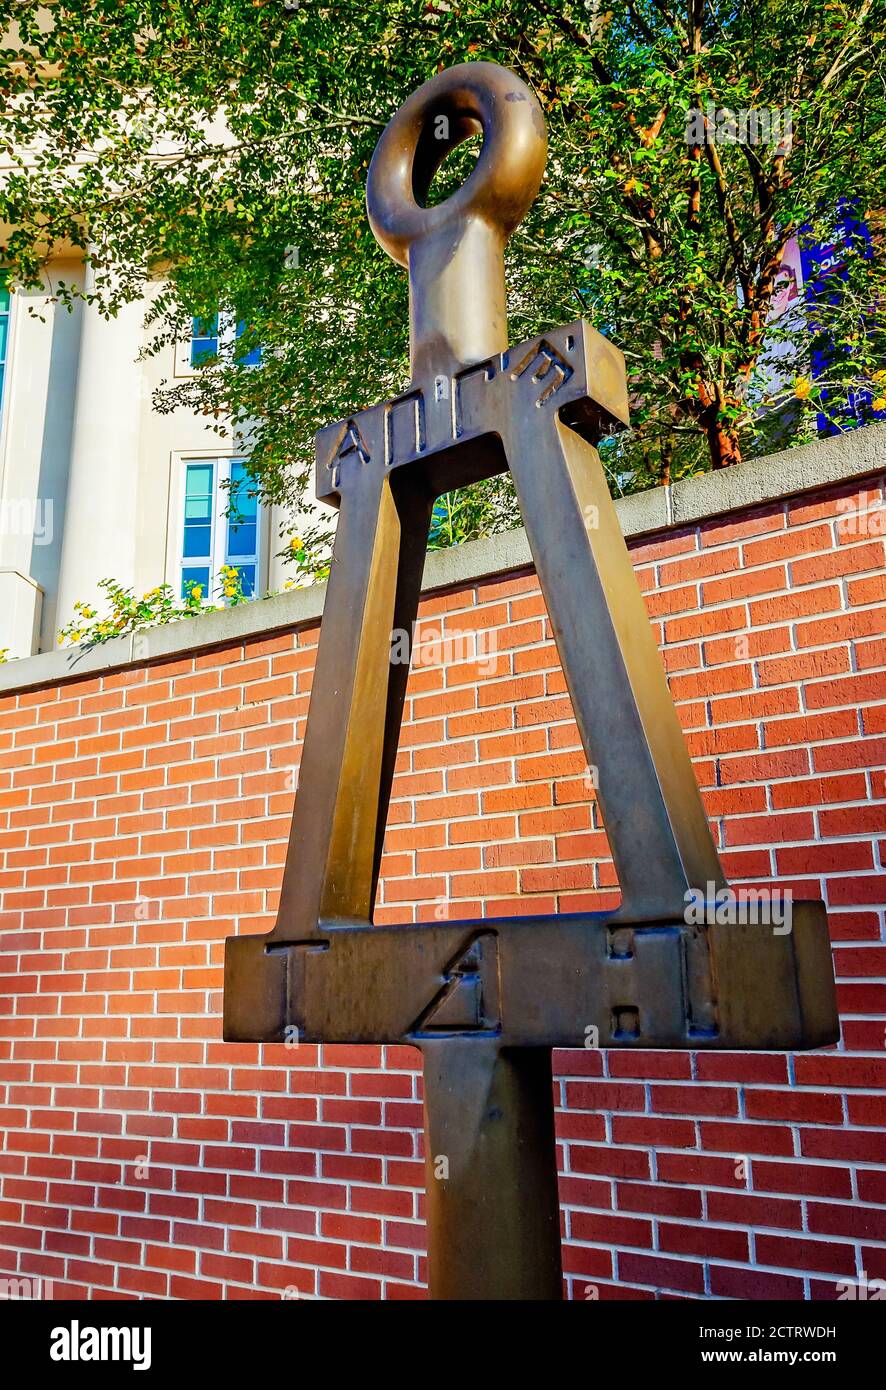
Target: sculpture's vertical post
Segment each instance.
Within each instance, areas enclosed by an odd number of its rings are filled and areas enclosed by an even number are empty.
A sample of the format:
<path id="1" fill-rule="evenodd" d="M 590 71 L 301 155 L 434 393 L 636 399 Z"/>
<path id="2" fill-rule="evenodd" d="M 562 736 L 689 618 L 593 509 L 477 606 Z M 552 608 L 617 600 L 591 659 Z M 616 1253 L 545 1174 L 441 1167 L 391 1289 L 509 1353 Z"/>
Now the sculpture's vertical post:
<path id="1" fill-rule="evenodd" d="M 447 1037 L 423 1043 L 429 1288 L 432 1299 L 443 1300 L 561 1300 L 562 1280 L 551 1052 L 544 1048 L 501 1049 L 497 1039 Z"/>
<path id="2" fill-rule="evenodd" d="M 373 157 L 367 189 L 368 213 L 376 238 L 410 273 L 411 364 L 416 380 L 425 372 L 449 372 L 480 361 L 507 347 L 503 254 L 505 242 L 536 194 L 544 167 L 547 143 L 543 117 L 534 96 L 513 74 L 487 64 L 468 64 L 440 76 L 409 99 L 386 128 Z M 562 1285 L 550 1050 L 542 1049 L 501 1050 L 497 1039 L 450 1036 L 423 1043 L 428 1184 L 428 1228 L 431 1296 L 438 1299 L 561 1299 Z M 480 130 L 485 142 L 476 170 L 444 204 L 421 206 L 437 167 L 455 145 Z"/>

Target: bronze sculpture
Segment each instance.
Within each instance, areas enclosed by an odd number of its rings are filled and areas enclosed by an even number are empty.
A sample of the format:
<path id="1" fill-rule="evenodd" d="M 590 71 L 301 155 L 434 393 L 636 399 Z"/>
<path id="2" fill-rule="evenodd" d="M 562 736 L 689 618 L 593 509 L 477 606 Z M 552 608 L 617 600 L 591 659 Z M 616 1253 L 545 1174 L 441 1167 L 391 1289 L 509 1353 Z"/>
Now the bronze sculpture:
<path id="1" fill-rule="evenodd" d="M 624 358 L 610 342 L 581 321 L 509 348 L 506 329 L 503 248 L 537 192 L 546 158 L 545 120 L 533 94 L 516 76 L 494 65 L 476 62 L 441 72 L 410 97 L 384 130 L 370 167 L 366 199 L 373 232 L 391 256 L 409 270 L 412 380 L 407 392 L 321 430 L 317 438 L 317 495 L 340 510 L 278 918 L 269 936 L 227 939 L 223 1029 L 226 1040 L 413 1042 L 424 1054 L 430 1289 L 436 1298 L 561 1298 L 561 1277 L 551 1066 L 552 1047 L 600 1047 L 776 1049 L 822 1046 L 838 1037 L 826 912 L 820 902 L 795 903 L 790 931 L 686 909 L 727 889 L 652 632 L 594 445 L 605 431 L 627 425 L 628 411 Z M 391 661 L 391 635 L 415 623 L 432 505 L 441 492 L 511 469 L 587 758 L 597 770 L 598 796 L 624 900 L 617 911 L 374 928 L 372 917 L 408 667 Z M 451 148 L 480 130 L 484 141 L 476 166 L 459 190 L 437 207 L 422 206 L 435 171 Z"/>

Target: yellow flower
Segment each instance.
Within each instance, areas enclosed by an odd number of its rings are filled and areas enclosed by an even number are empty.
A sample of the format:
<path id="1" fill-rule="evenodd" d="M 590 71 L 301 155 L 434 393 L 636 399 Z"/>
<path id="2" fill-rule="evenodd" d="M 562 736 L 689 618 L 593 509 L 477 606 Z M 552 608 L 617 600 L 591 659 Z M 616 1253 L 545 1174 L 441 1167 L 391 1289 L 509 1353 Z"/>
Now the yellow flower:
<path id="1" fill-rule="evenodd" d="M 203 587 L 204 586 L 195 584 L 190 587 L 189 594 L 190 598 L 198 601 L 202 599 Z"/>
<path id="2" fill-rule="evenodd" d="M 230 598 L 236 596 L 236 586 L 232 585 L 226 585 L 224 588 L 224 592 L 225 596 Z"/>
<path id="3" fill-rule="evenodd" d="M 295 554 L 304 548 L 304 542 L 298 537 L 292 537 L 290 544 L 290 548 Z"/>
<path id="4" fill-rule="evenodd" d="M 881 411 L 886 410 L 886 397 L 882 397 L 872 401 L 872 408 L 876 411 Z"/>
<path id="5" fill-rule="evenodd" d="M 794 394 L 797 399 L 804 400 L 808 398 L 811 392 L 812 384 L 810 379 L 806 377 L 799 377 L 796 381 L 794 390 Z"/>
<path id="6" fill-rule="evenodd" d="M 877 382 L 883 381 L 886 382 L 886 369 L 877 371 L 873 375 L 873 380 Z"/>

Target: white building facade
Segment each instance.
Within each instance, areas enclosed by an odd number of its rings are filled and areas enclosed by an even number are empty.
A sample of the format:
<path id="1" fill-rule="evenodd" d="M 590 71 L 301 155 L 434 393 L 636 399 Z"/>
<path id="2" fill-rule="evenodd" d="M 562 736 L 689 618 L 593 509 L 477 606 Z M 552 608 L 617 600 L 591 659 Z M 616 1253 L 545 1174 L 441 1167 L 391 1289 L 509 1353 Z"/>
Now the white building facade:
<path id="1" fill-rule="evenodd" d="M 250 498 L 245 484 L 239 488 L 236 516 L 229 516 L 227 479 L 237 488 L 243 470 L 234 447 L 221 439 L 204 418 L 184 409 L 161 415 L 151 405 L 157 386 L 197 369 L 201 352 L 213 351 L 212 325 L 194 324 L 194 339 L 142 359 L 146 302 L 129 304 L 113 319 L 105 319 L 96 307 L 79 301 L 72 312 L 51 301 L 51 285 L 59 279 L 86 288 L 83 261 L 61 258 L 48 266 L 47 292 L 0 292 L 0 647 L 10 659 L 53 649 L 60 629 L 74 617 L 77 600 L 102 608 L 99 581 L 108 577 L 141 593 L 166 582 L 181 596 L 190 582 L 202 584 L 205 599 L 213 598 L 222 564 L 237 566 L 246 592 L 258 596 L 283 587 L 288 573 L 277 555 L 281 516 Z"/>

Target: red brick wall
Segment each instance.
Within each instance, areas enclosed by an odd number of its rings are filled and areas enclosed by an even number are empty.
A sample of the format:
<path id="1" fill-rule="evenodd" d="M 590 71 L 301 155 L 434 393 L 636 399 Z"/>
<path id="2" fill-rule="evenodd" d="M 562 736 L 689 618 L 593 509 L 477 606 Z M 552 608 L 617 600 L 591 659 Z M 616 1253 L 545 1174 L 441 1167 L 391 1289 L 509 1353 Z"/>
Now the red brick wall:
<path id="1" fill-rule="evenodd" d="M 0 1271 L 51 1277 L 56 1296 L 246 1297 L 300 1294 L 374 1299 L 422 1296 L 419 1054 L 405 1047 L 238 1047 L 220 1042 L 221 943 L 229 933 L 265 930 L 272 924 L 318 631 L 317 627 L 10 697 L 0 703 L 3 887 L 0 1007 Z M 840 1278 L 886 1276 L 886 1075 L 883 919 L 885 676 L 882 479 L 669 533 L 632 547 L 726 870 L 736 882 L 778 881 L 829 904 L 844 1029 L 839 1050 L 805 1055 L 562 1052 L 556 1055 L 566 1268 L 573 1297 L 699 1296 L 833 1298 Z M 412 679 L 387 846 L 379 921 L 611 904 L 616 888 L 536 579 L 527 572 L 433 596 L 423 607 L 426 648 Z M 466 660 L 457 645 L 478 629 L 495 636 L 495 659 Z"/>

